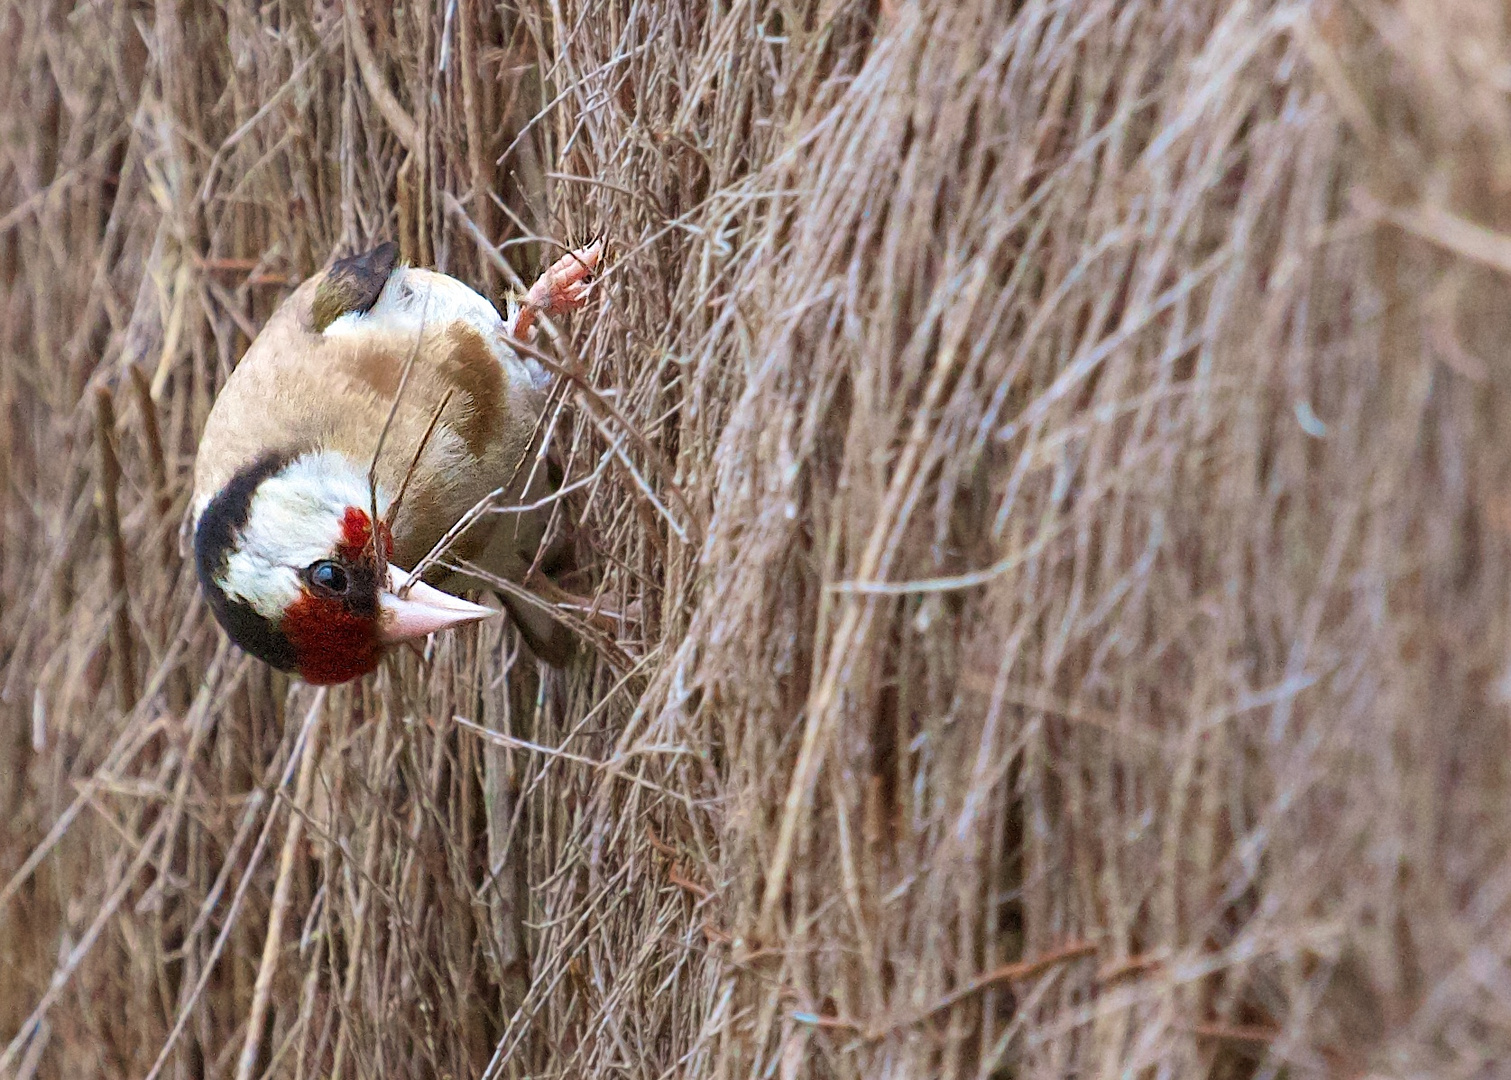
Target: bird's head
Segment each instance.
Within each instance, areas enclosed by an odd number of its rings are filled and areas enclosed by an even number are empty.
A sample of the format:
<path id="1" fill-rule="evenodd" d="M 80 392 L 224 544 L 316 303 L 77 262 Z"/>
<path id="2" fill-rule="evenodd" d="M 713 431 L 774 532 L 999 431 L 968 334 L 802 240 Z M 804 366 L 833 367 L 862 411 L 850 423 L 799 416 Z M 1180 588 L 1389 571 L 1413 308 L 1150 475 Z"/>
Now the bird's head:
<path id="1" fill-rule="evenodd" d="M 236 644 L 278 669 L 295 672 L 311 684 L 337 684 L 374 670 L 386 647 L 494 614 L 490 609 L 468 602 L 417 581 L 400 597 L 409 574 L 387 562 L 393 541 L 381 519 L 374 527 L 366 478 L 341 455 L 323 452 L 295 456 L 270 454 L 240 471 L 211 498 L 197 519 L 194 543 L 197 572 L 205 595 L 218 621 Z"/>

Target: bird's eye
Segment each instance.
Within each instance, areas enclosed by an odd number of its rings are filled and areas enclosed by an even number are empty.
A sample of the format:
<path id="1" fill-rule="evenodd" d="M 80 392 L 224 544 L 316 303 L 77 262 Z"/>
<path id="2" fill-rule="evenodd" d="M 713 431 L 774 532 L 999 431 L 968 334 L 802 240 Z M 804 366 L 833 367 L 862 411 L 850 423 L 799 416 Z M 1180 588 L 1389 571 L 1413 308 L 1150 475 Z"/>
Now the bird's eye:
<path id="1" fill-rule="evenodd" d="M 348 575 L 342 566 L 334 561 L 322 560 L 311 565 L 307 571 L 308 580 L 317 588 L 330 593 L 340 595 L 347 591 L 349 584 Z"/>

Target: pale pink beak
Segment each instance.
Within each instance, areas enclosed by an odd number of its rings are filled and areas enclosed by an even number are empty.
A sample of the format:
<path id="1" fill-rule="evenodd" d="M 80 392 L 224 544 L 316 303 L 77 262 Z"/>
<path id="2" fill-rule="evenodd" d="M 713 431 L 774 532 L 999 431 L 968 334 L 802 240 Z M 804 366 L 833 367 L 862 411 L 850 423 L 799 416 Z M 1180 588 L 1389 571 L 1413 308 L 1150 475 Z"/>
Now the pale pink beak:
<path id="1" fill-rule="evenodd" d="M 429 634 L 498 614 L 492 609 L 465 601 L 417 580 L 410 586 L 406 597 L 402 598 L 397 594 L 409 577 L 409 572 L 389 564 L 388 569 L 388 587 L 380 593 L 380 640 L 386 645 L 423 638 Z"/>

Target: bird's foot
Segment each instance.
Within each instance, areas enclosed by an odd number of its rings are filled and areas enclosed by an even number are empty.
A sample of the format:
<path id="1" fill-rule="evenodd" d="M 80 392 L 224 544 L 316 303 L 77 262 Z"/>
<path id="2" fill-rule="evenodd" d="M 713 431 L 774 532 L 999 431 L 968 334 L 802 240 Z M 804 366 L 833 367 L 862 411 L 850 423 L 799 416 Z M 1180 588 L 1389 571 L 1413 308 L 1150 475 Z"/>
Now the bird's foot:
<path id="1" fill-rule="evenodd" d="M 588 280 L 595 271 L 603 254 L 603 243 L 601 239 L 585 247 L 570 252 L 551 265 L 529 289 L 511 330 L 511 337 L 528 342 L 537 314 L 553 317 L 567 313 L 581 306 L 592 288 Z"/>
<path id="2" fill-rule="evenodd" d="M 549 577 L 539 573 L 533 573 L 527 576 L 526 586 L 538 596 L 572 615 L 599 632 L 615 638 L 623 629 L 625 624 L 639 623 L 641 615 L 640 603 L 636 601 L 620 610 L 615 610 L 604 603 L 602 598 L 577 594 L 562 587 Z"/>

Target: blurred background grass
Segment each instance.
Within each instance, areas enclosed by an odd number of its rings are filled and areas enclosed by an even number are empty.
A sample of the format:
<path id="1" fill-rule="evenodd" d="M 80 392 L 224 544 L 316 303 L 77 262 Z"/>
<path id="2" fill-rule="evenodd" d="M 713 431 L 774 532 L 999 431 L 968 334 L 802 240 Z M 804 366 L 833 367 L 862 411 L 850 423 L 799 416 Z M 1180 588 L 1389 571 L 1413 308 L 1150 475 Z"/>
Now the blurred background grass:
<path id="1" fill-rule="evenodd" d="M 1505 8 L 1488 0 L 1064 2 L 438 0 L 435 4 L 20 0 L 0 9 L 0 873 L 0 1076 L 815 1076 L 1493 1076 L 1511 1059 L 1511 811 L 1506 758 L 1511 446 L 1506 437 L 1511 254 L 1511 45 Z M 594 300 L 551 347 L 570 370 L 552 415 L 596 589 L 640 618 L 564 672 L 538 672 L 505 626 L 458 632 L 358 685 L 315 694 L 228 649 L 198 599 L 177 547 L 197 434 L 217 388 L 281 295 L 333 256 L 385 238 L 500 300 L 565 246 L 600 234 L 611 248 Z"/>

